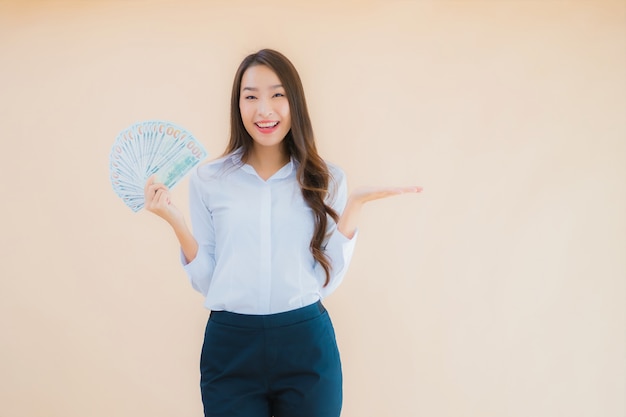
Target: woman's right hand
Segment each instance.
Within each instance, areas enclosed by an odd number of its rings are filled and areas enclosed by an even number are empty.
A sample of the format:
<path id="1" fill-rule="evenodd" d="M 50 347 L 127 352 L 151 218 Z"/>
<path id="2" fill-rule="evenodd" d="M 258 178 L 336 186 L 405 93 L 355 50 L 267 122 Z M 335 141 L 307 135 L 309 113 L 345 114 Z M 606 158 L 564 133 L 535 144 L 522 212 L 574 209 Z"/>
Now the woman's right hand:
<path id="1" fill-rule="evenodd" d="M 144 206 L 147 210 L 157 215 L 165 220 L 172 226 L 184 220 L 182 214 L 178 208 L 171 202 L 171 198 L 169 190 L 163 183 L 155 183 L 155 177 L 153 174 L 147 181 L 144 190 L 144 197 L 145 201 Z"/>
<path id="2" fill-rule="evenodd" d="M 157 215 L 167 221 L 172 227 L 180 243 L 182 251 L 184 255 L 186 263 L 188 263 L 195 259 L 198 251 L 198 244 L 193 235 L 185 223 L 184 217 L 181 212 L 171 201 L 169 189 L 163 184 L 154 182 L 155 178 L 152 175 L 147 181 L 144 190 L 145 203 L 144 204 L 145 209 Z"/>

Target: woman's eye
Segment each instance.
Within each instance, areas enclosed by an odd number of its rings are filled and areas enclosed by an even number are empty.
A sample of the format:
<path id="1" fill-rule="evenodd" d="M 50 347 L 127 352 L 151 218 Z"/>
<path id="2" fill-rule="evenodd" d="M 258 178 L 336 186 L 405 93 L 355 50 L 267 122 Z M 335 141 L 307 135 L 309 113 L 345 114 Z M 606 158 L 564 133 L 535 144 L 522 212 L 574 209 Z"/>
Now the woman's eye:
<path id="1" fill-rule="evenodd" d="M 273 96 L 276 97 L 284 97 L 284 94 L 282 93 L 277 93 Z"/>
<path id="2" fill-rule="evenodd" d="M 246 96 L 245 99 L 247 100 L 251 100 L 257 98 L 254 96 Z"/>

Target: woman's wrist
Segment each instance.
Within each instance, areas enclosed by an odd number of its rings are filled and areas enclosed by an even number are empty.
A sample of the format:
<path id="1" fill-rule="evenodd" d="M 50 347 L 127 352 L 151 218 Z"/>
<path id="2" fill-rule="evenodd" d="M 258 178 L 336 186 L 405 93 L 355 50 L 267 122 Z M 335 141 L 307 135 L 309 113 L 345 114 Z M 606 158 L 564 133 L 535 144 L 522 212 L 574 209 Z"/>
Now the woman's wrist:
<path id="1" fill-rule="evenodd" d="M 356 198 L 352 195 L 350 195 L 347 201 L 346 205 L 337 225 L 337 229 L 345 236 L 350 239 L 354 236 L 358 222 L 358 220 L 363 204 L 361 200 Z"/>

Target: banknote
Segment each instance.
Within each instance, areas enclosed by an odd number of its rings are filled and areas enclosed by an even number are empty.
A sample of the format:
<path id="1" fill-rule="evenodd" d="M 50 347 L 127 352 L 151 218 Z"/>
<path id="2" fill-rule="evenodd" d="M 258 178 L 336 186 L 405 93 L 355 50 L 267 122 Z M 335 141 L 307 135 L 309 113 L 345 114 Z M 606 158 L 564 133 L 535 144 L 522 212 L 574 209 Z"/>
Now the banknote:
<path id="1" fill-rule="evenodd" d="M 142 209 L 144 205 L 144 187 L 147 179 L 154 174 L 156 182 L 161 182 L 171 189 L 195 166 L 207 157 L 207 152 L 200 142 L 187 130 L 173 123 L 160 120 L 149 120 L 133 124 L 119 133 L 111 149 L 109 170 L 111 183 L 115 192 L 127 206 L 136 212 Z"/>

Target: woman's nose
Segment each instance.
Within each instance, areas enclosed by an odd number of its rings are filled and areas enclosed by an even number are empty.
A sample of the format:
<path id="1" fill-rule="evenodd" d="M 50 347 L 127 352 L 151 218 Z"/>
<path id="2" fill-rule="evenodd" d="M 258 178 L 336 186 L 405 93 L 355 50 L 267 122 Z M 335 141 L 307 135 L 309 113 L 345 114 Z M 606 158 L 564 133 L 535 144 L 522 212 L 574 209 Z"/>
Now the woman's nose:
<path id="1" fill-rule="evenodd" d="M 258 112 L 259 116 L 266 117 L 272 114 L 273 112 L 271 104 L 268 100 L 259 100 Z"/>

